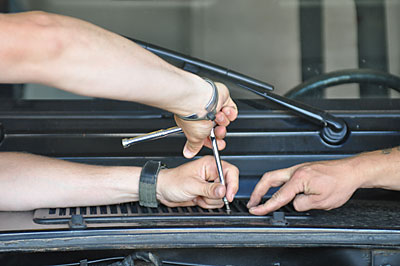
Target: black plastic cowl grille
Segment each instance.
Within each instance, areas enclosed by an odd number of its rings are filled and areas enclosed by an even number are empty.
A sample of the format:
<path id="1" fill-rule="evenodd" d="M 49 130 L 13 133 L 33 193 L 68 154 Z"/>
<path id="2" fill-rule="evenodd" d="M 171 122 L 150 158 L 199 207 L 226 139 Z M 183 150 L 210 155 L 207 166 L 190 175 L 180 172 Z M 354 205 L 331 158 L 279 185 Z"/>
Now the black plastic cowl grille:
<path id="1" fill-rule="evenodd" d="M 224 208 L 214 209 L 205 209 L 197 206 L 185 207 L 168 207 L 162 204 L 157 208 L 150 208 L 141 206 L 136 202 L 113 205 L 61 208 L 39 209 L 34 211 L 34 222 L 41 224 L 57 224 L 70 223 L 72 218 L 79 216 L 86 223 L 125 223 L 146 221 L 147 225 L 150 221 L 157 222 L 178 220 L 181 222 L 186 221 L 195 223 L 198 220 L 210 220 L 214 221 L 219 220 L 233 220 L 240 221 L 240 220 L 273 218 L 277 215 L 259 216 L 254 216 L 249 214 L 246 205 L 248 199 L 236 199 L 230 204 L 231 214 L 227 214 Z M 308 219 L 310 214 L 296 212 L 291 205 L 287 205 L 276 212 L 281 220 L 300 219 Z"/>

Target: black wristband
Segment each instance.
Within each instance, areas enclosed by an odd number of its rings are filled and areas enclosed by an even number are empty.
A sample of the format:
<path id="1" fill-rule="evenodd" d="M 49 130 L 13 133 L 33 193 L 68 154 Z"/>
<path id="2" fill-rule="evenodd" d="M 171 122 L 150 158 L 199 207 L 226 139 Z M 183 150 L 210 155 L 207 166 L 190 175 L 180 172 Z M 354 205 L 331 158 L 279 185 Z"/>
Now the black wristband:
<path id="1" fill-rule="evenodd" d="M 143 167 L 141 171 L 139 185 L 139 205 L 147 207 L 157 207 L 158 203 L 156 195 L 157 178 L 159 172 L 162 167 L 161 161 L 147 161 Z"/>

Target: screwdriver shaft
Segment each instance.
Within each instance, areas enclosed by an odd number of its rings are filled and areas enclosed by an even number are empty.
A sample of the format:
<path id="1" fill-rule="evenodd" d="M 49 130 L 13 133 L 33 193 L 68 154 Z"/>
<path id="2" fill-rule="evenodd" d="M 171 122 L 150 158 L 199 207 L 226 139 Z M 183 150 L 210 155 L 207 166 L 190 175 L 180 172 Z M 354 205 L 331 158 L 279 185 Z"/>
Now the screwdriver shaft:
<path id="1" fill-rule="evenodd" d="M 219 179 L 222 185 L 226 186 L 222 168 L 222 164 L 220 158 L 217 142 L 215 135 L 214 128 L 212 128 L 211 132 L 210 137 L 212 144 L 212 148 L 213 152 L 216 162 Z M 228 200 L 227 199 L 225 195 L 223 198 L 223 201 L 225 205 L 227 213 L 229 214 L 232 212 L 231 211 Z"/>

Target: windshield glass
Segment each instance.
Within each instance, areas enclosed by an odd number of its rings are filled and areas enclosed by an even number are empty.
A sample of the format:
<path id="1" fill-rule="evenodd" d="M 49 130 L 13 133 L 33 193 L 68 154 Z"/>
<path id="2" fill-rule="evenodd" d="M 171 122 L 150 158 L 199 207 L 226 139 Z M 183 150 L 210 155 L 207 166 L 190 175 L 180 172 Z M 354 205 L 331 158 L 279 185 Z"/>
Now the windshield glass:
<path id="1" fill-rule="evenodd" d="M 74 1 L 52 0 L 41 1 L 15 0 L 4 4 L 3 12 L 17 12 L 33 10 L 41 10 L 80 18 L 125 36 L 146 42 L 213 63 L 268 83 L 275 85 L 275 93 L 295 98 L 313 97 L 333 99 L 350 98 L 399 98 L 399 94 L 395 89 L 400 87 L 396 78 L 400 73 L 400 1 L 396 0 L 324 0 L 269 0 L 187 0 L 125 1 L 86 0 Z M 4 89 L 0 97 L 9 97 L 27 99 L 89 99 L 83 97 L 35 84 L 14 85 L 11 94 Z M 232 94 L 234 98 L 258 98 L 249 92 L 233 89 Z M 324 86 L 313 86 L 314 83 L 324 83 L 327 79 L 332 82 Z M 357 72 L 358 69 L 367 69 L 371 72 Z M 354 76 L 354 83 L 347 83 Z M 334 76 L 324 76 L 327 72 Z M 308 80 L 309 84 L 300 85 Z"/>

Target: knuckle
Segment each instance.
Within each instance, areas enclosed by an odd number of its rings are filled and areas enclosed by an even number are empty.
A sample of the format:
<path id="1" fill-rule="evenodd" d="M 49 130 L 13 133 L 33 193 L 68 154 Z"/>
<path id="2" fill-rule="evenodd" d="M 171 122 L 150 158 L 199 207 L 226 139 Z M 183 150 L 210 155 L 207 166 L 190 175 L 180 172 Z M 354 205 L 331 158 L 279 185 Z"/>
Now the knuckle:
<path id="1" fill-rule="evenodd" d="M 207 185 L 203 186 L 203 192 L 206 198 L 209 199 L 215 199 L 216 197 L 216 192 L 215 192 L 217 188 L 219 185 L 219 183 L 214 183 Z"/>
<path id="2" fill-rule="evenodd" d="M 314 170 L 312 166 L 310 165 L 306 165 L 297 169 L 293 174 L 292 179 L 296 180 L 301 179 L 308 179 L 306 178 L 310 177 Z"/>
<path id="3" fill-rule="evenodd" d="M 211 195 L 210 191 L 209 186 L 203 186 L 202 191 L 204 196 L 208 198 L 210 198 L 210 193 Z"/>
<path id="4" fill-rule="evenodd" d="M 263 175 L 261 180 L 265 183 L 263 184 L 269 184 L 269 180 L 272 179 L 273 175 L 272 176 L 272 172 L 265 172 L 267 173 L 263 173 L 265 174 Z"/>
<path id="5" fill-rule="evenodd" d="M 239 172 L 239 168 L 234 165 L 230 165 L 233 172 L 237 175 L 239 175 L 240 171 Z"/>
<path id="6" fill-rule="evenodd" d="M 211 162 L 214 158 L 213 156 L 209 155 L 204 155 L 206 156 L 202 157 L 205 161 Z"/>
<path id="7" fill-rule="evenodd" d="M 54 24 L 54 22 L 51 15 L 50 14 L 43 11 L 32 11 L 31 13 L 30 11 L 31 21 L 32 21 L 36 24 L 42 26 L 50 26 Z"/>

